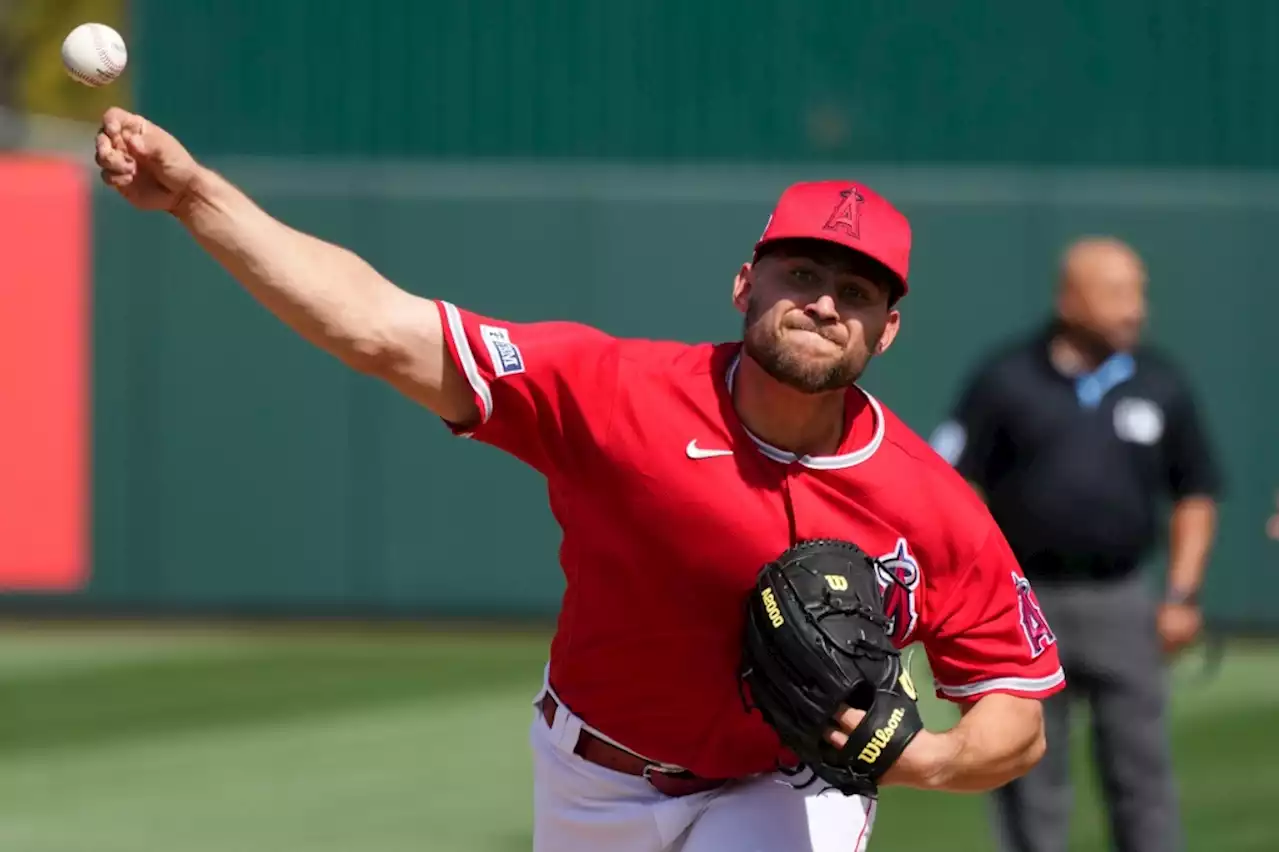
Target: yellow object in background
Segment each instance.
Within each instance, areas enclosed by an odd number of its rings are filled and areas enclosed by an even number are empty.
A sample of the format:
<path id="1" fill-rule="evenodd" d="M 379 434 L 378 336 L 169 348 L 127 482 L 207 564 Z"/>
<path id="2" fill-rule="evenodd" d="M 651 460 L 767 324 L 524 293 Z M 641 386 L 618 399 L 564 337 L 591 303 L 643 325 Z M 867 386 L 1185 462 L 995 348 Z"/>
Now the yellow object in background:
<path id="1" fill-rule="evenodd" d="M 67 76 L 61 60 L 61 44 L 67 33 L 80 23 L 94 21 L 106 23 L 129 40 L 129 0 L 17 0 L 7 6 L 7 12 L 0 11 L 0 106 L 14 111 L 96 123 L 107 106 L 117 105 L 129 108 L 132 102 L 133 86 L 129 70 L 114 86 L 95 89 L 77 84 Z"/>

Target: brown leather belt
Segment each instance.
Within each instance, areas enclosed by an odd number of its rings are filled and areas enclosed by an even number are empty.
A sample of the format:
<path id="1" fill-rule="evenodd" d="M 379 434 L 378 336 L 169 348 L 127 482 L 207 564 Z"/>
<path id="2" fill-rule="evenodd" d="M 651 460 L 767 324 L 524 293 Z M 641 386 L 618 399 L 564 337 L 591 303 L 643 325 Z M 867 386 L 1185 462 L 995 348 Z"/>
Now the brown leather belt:
<path id="1" fill-rule="evenodd" d="M 687 771 L 673 772 L 609 743 L 583 729 L 574 748 L 574 753 L 585 760 L 608 769 L 630 775 L 643 777 L 657 790 L 667 796 L 678 797 L 715 789 L 725 784 L 727 780 L 702 778 Z M 539 708 L 547 725 L 552 726 L 558 704 L 548 691 L 539 702 Z"/>

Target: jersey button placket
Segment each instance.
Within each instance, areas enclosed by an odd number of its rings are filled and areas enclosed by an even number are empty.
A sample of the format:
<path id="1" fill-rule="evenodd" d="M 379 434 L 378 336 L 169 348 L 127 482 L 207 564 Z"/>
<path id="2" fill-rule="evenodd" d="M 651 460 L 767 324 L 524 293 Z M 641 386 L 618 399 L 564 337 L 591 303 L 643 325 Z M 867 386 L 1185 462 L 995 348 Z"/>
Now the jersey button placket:
<path id="1" fill-rule="evenodd" d="M 782 496 L 787 519 L 789 540 L 794 545 L 797 541 L 797 531 L 798 527 L 794 500 L 792 490 L 793 479 L 804 474 L 806 468 L 797 460 L 793 460 L 787 464 L 781 484 Z"/>

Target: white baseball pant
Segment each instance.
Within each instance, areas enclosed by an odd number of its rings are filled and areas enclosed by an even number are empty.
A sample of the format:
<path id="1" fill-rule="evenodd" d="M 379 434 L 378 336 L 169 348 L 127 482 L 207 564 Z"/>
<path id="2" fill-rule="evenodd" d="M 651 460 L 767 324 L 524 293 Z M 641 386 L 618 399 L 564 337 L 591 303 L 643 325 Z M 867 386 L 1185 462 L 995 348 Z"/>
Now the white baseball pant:
<path id="1" fill-rule="evenodd" d="M 536 706 L 548 688 L 546 684 L 536 697 L 530 732 L 534 774 L 534 852 L 808 852 L 865 852 L 875 817 L 876 801 L 823 789 L 821 780 L 800 790 L 791 785 L 807 780 L 807 774 L 793 779 L 775 772 L 736 782 L 711 791 L 673 798 L 656 791 L 645 779 L 611 770 L 584 760 L 572 751 L 584 724 L 560 702 L 550 728 Z"/>

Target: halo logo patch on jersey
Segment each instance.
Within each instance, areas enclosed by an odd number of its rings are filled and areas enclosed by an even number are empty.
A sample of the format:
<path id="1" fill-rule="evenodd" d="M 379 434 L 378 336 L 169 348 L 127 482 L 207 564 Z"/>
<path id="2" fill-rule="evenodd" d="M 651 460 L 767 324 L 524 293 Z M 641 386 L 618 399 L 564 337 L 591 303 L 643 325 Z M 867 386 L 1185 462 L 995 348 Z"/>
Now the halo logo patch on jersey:
<path id="1" fill-rule="evenodd" d="M 1158 405 L 1147 399 L 1126 397 L 1116 401 L 1113 413 L 1113 423 L 1117 436 L 1126 441 L 1150 446 L 1156 444 L 1164 433 L 1164 414 Z"/>
<path id="2" fill-rule="evenodd" d="M 840 230 L 855 239 L 860 239 L 860 219 L 861 207 L 865 199 L 854 187 L 840 192 L 840 199 L 832 211 L 823 227 L 826 230 Z"/>
<path id="3" fill-rule="evenodd" d="M 1056 638 L 1044 616 L 1028 580 L 1015 572 L 1011 572 L 1017 595 L 1020 624 L 1033 659 L 1040 655 L 1056 642 Z"/>
<path id="4" fill-rule="evenodd" d="M 908 641 L 914 630 L 918 617 L 916 594 L 921 578 L 919 564 L 911 553 L 906 538 L 899 538 L 893 551 L 878 558 L 876 570 L 878 583 L 884 596 L 885 611 L 890 620 L 890 637 L 896 645 L 902 646 Z"/>
<path id="5" fill-rule="evenodd" d="M 488 350 L 495 377 L 500 377 L 512 374 L 521 373 L 525 370 L 521 353 L 517 345 L 511 342 L 508 329 L 481 324 L 479 328 L 482 337 Z"/>

